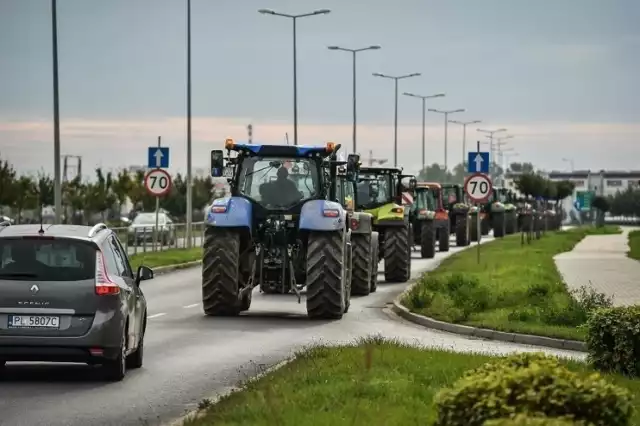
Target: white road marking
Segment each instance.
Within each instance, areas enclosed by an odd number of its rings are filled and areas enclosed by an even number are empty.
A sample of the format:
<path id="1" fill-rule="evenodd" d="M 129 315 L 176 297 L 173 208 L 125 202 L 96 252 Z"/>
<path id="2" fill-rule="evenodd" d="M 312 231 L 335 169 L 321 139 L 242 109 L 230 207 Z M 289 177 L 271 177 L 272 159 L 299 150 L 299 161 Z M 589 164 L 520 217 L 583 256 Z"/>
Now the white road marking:
<path id="1" fill-rule="evenodd" d="M 194 304 L 183 306 L 183 308 L 187 309 L 196 307 L 200 305 L 199 303 L 196 303 Z"/>
<path id="2" fill-rule="evenodd" d="M 146 318 L 148 319 L 152 319 L 167 315 L 166 313 L 159 313 L 157 314 L 151 315 Z"/>

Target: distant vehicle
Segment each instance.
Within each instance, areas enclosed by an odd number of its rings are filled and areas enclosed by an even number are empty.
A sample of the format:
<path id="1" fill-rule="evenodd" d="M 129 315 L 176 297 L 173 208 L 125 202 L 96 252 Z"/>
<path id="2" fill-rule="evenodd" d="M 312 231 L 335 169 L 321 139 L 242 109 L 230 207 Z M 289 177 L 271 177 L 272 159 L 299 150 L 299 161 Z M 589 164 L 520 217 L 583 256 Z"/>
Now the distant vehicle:
<path id="1" fill-rule="evenodd" d="M 156 212 L 141 212 L 136 215 L 128 229 L 128 246 L 137 245 L 144 241 L 152 242 L 154 239 L 154 233 L 156 221 Z M 162 245 L 171 245 L 175 244 L 176 236 L 176 231 L 174 223 L 167 213 L 161 212 L 158 215 L 158 242 Z"/>
<path id="2" fill-rule="evenodd" d="M 153 278 L 153 270 L 141 265 L 134 274 L 127 253 L 113 231 L 102 223 L 93 227 L 68 225 L 13 225 L 3 222 L 0 226 L 0 375 L 7 361 L 81 362 L 101 366 L 108 380 L 120 381 L 124 378 L 127 368 L 142 367 L 144 342 L 147 319 L 147 304 L 139 283 Z"/>

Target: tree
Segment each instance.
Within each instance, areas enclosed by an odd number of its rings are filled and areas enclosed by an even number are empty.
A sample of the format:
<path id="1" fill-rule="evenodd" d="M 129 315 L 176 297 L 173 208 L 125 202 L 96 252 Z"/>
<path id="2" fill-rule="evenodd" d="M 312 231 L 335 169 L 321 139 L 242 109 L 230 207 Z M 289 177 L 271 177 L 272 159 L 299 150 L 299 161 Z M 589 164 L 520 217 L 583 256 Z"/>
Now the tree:
<path id="1" fill-rule="evenodd" d="M 174 178 L 173 177 L 171 192 L 160 200 L 160 206 L 170 212 L 170 215 L 177 218 L 184 219 L 186 211 L 186 181 L 179 172 Z M 193 191 L 194 196 L 196 191 Z"/>
<path id="2" fill-rule="evenodd" d="M 15 204 L 17 195 L 15 186 L 16 180 L 16 172 L 11 164 L 6 160 L 2 161 L 0 156 L 0 208 L 3 206 L 11 206 Z"/>
<path id="3" fill-rule="evenodd" d="M 524 163 L 512 162 L 514 163 L 510 163 L 509 167 L 512 172 L 521 173 L 533 174 L 535 170 L 534 167 L 532 163 Z"/>
<path id="4" fill-rule="evenodd" d="M 122 210 L 122 206 L 126 203 L 128 195 L 131 190 L 133 185 L 132 181 L 131 176 L 127 170 L 123 169 L 118 172 L 117 176 L 112 183 L 111 189 L 117 201 L 118 205 L 118 215 L 120 215 Z"/>
<path id="5" fill-rule="evenodd" d="M 557 203 L 573 194 L 576 185 L 572 182 L 567 180 L 563 180 L 556 182 L 556 193 Z"/>
<path id="6" fill-rule="evenodd" d="M 21 223 L 22 214 L 25 209 L 33 209 L 39 207 L 39 198 L 36 184 L 32 178 L 28 176 L 22 176 L 13 184 L 16 192 L 14 203 L 14 205 L 17 211 L 17 222 Z"/>
<path id="7" fill-rule="evenodd" d="M 129 197 L 133 204 L 135 209 L 149 211 L 155 211 L 155 198 L 148 193 L 144 185 L 145 172 L 139 169 L 135 174 L 131 181 L 131 188 L 129 193 Z"/>
<path id="8" fill-rule="evenodd" d="M 37 185 L 38 199 L 38 203 L 45 205 L 52 205 L 55 203 L 54 196 L 54 183 L 52 179 L 48 176 L 41 172 L 38 176 Z"/>
<path id="9" fill-rule="evenodd" d="M 539 197 L 543 196 L 546 186 L 546 179 L 538 174 L 530 173 L 525 173 L 518 177 L 515 181 L 516 189 L 520 192 L 528 196 L 534 197 Z"/>

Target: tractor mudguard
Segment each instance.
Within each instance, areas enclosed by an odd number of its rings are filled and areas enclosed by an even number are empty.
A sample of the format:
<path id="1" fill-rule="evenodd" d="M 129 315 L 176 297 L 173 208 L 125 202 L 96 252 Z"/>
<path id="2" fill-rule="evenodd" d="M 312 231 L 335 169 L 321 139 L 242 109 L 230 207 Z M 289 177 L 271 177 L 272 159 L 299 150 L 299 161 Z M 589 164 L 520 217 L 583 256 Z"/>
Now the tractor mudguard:
<path id="1" fill-rule="evenodd" d="M 240 197 L 226 197 L 214 200 L 206 219 L 206 225 L 218 227 L 247 227 L 251 232 L 252 222 L 252 206 L 251 202 L 244 198 Z"/>
<path id="2" fill-rule="evenodd" d="M 303 205 L 300 216 L 299 230 L 322 231 L 339 231 L 345 229 L 346 211 L 341 204 L 333 201 L 321 200 L 310 200 Z"/>
<path id="3" fill-rule="evenodd" d="M 373 209 L 367 210 L 365 212 L 373 215 L 374 219 L 372 224 L 380 226 L 402 226 L 406 225 L 405 207 L 394 203 L 389 203 Z"/>
<path id="4" fill-rule="evenodd" d="M 350 224 L 351 232 L 354 234 L 370 234 L 372 231 L 372 227 L 373 217 L 370 213 L 362 212 L 353 212 L 351 216 L 352 217 L 352 223 Z M 357 227 L 354 228 L 354 223 L 353 222 L 357 222 Z"/>
<path id="5" fill-rule="evenodd" d="M 490 211 L 493 213 L 504 212 L 505 210 L 505 206 L 503 203 L 499 202 L 495 202 L 491 204 L 491 206 Z"/>

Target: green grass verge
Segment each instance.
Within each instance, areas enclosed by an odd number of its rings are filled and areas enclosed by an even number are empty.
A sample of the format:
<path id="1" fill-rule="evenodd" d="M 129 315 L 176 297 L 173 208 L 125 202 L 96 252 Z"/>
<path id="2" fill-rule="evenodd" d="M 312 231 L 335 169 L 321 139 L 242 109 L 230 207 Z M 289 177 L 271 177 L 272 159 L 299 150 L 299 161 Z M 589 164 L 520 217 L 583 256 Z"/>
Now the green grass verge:
<path id="1" fill-rule="evenodd" d="M 129 257 L 133 270 L 137 269 L 142 264 L 151 268 L 178 264 L 196 261 L 202 259 L 202 248 L 197 247 L 190 249 L 169 249 L 161 251 L 141 253 L 130 255 Z"/>
<path id="2" fill-rule="evenodd" d="M 481 262 L 477 262 L 476 249 L 466 250 L 446 258 L 437 269 L 424 275 L 420 282 L 405 297 L 401 302 L 413 312 L 445 321 L 509 332 L 515 332 L 584 341 L 585 333 L 579 326 L 586 321 L 586 310 L 569 294 L 555 265 L 553 255 L 571 250 L 584 236 L 617 233 L 620 227 L 578 227 L 565 231 L 549 232 L 540 239 L 522 246 L 520 235 L 514 235 L 493 241 L 481 246 Z"/>
<path id="3" fill-rule="evenodd" d="M 199 405 L 207 408 L 203 416 L 185 421 L 184 426 L 261 426 L 284 425 L 290 426 L 311 425 L 335 426 L 346 425 L 384 426 L 429 425 L 433 423 L 436 414 L 432 399 L 440 389 L 452 385 L 465 371 L 479 366 L 493 358 L 485 355 L 466 354 L 437 350 L 425 350 L 375 338 L 370 338 L 357 344 L 335 348 L 317 347 L 301 352 L 295 361 L 276 371 L 247 385 L 246 389 L 222 399 L 218 404 L 212 405 L 206 400 Z M 640 424 L 640 382 L 613 375 L 604 375 L 608 380 L 631 391 L 636 409 L 633 424 Z M 585 364 L 568 361 L 564 364 L 577 373 L 590 374 L 594 372 Z"/>
<path id="4" fill-rule="evenodd" d="M 633 259 L 640 260 L 640 230 L 629 232 L 628 237 L 628 244 L 630 249 L 628 253 L 628 256 Z"/>

